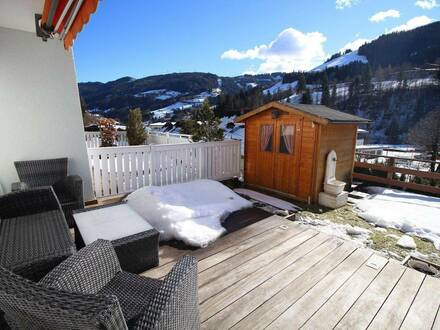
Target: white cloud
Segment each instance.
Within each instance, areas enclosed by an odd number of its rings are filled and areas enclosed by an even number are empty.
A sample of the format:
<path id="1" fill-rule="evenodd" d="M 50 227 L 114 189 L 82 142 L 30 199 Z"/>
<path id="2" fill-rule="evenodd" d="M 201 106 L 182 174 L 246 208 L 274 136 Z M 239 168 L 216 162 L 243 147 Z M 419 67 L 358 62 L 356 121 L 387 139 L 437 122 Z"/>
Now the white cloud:
<path id="1" fill-rule="evenodd" d="M 260 65 L 256 72 L 261 73 L 265 73 L 281 71 L 304 70 L 310 69 L 321 63 L 325 59 L 326 55 L 323 45 L 327 38 L 320 32 L 314 32 L 304 33 L 292 28 L 287 28 L 280 33 L 273 41 L 268 44 L 263 44 L 247 50 L 241 51 L 234 49 L 227 50 L 221 56 L 222 59 L 238 60 L 249 59 L 256 59 L 264 61 Z"/>
<path id="2" fill-rule="evenodd" d="M 370 17 L 369 21 L 370 20 L 372 22 L 379 22 L 383 21 L 387 18 L 396 18 L 400 17 L 400 12 L 394 9 L 389 9 L 391 10 L 383 11 L 379 12 Z"/>
<path id="3" fill-rule="evenodd" d="M 371 41 L 372 40 L 364 38 L 360 38 L 348 43 L 341 48 L 340 51 L 340 52 L 344 52 L 345 50 L 350 49 L 353 51 L 357 50 L 362 45 Z"/>
<path id="4" fill-rule="evenodd" d="M 336 8 L 339 9 L 343 9 L 351 6 L 358 2 L 358 0 L 336 0 Z"/>
<path id="5" fill-rule="evenodd" d="M 404 24 L 395 27 L 390 30 L 385 31 L 388 32 L 386 33 L 405 31 L 411 30 L 416 28 L 430 23 L 434 21 L 434 20 L 426 16 L 418 16 L 409 20 Z"/>
<path id="6" fill-rule="evenodd" d="M 437 2 L 437 0 L 419 0 L 415 2 L 415 5 L 423 9 L 425 9 L 429 10 L 439 6 Z"/>

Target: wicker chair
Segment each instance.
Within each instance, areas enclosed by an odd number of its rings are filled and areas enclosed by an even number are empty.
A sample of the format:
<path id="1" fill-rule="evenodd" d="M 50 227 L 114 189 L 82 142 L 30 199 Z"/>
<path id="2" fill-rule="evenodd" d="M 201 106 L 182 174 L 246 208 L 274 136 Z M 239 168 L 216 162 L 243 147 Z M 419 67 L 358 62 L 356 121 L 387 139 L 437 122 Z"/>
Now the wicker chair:
<path id="1" fill-rule="evenodd" d="M 75 252 L 76 248 L 72 239 L 61 207 L 51 187 L 41 187 L 7 194 L 0 197 L 0 266 L 5 267 L 15 273 L 34 281 L 38 281 L 57 265 Z"/>
<path id="2" fill-rule="evenodd" d="M 43 186 L 53 186 L 55 192 L 60 202 L 66 218 L 69 227 L 73 227 L 74 221 L 72 214 L 73 210 L 84 208 L 83 190 L 81 177 L 77 175 L 67 175 L 68 171 L 68 158 L 59 158 L 57 159 L 50 159 L 23 161 L 18 161 L 14 162 L 20 181 L 12 185 L 12 190 L 14 191 Z"/>
<path id="3" fill-rule="evenodd" d="M 37 284 L 22 278 L 0 267 L 0 309 L 4 310 L 7 322 L 12 329 L 196 329 L 200 327 L 198 307 L 197 286 L 197 263 L 194 257 L 186 256 L 180 259 L 164 280 L 151 279 L 122 271 L 111 243 L 103 240 L 97 240 L 63 262 Z"/>

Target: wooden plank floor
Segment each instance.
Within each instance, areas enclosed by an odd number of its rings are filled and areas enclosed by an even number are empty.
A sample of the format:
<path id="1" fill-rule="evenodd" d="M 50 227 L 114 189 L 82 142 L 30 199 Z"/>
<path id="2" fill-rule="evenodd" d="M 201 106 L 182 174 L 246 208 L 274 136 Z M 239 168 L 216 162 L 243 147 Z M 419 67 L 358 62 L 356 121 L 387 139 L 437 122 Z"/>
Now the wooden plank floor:
<path id="1" fill-rule="evenodd" d="M 167 246 L 160 247 L 160 266 L 142 274 L 157 278 L 163 278 L 173 266 L 177 258 L 184 254 L 194 255 L 199 261 L 199 292 L 200 314 L 203 329 L 356 329 L 440 329 L 440 280 L 405 267 L 396 261 L 387 259 L 370 250 L 356 247 L 353 242 L 347 242 L 276 216 L 272 216 L 259 222 L 223 237 L 210 247 L 193 251 L 183 251 Z"/>

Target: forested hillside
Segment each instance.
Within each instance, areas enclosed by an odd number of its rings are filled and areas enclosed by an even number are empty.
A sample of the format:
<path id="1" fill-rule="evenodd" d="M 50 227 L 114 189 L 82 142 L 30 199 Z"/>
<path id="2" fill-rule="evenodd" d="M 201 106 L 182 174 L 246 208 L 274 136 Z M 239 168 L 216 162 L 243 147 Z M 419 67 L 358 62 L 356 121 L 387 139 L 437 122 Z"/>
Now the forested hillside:
<path id="1" fill-rule="evenodd" d="M 373 122 L 370 128 L 370 142 L 385 143 L 404 143 L 409 129 L 428 112 L 437 109 L 440 105 L 440 21 L 410 31 L 385 34 L 373 41 L 360 47 L 358 51 L 347 51 L 333 55 L 321 65 L 308 72 L 297 72 L 223 77 L 208 73 L 175 73 L 137 79 L 126 77 L 106 83 L 94 82 L 80 83 L 78 88 L 87 110 L 125 121 L 129 109 L 139 107 L 143 113 L 144 120 L 159 121 L 167 120 L 178 121 L 187 117 L 207 99 L 211 104 L 216 106 L 215 111 L 218 116 L 231 116 L 247 112 L 271 100 L 283 100 L 295 103 L 319 103 L 368 118 Z"/>
<path id="2" fill-rule="evenodd" d="M 282 83 L 270 89 L 258 89 L 220 97 L 217 111 L 219 115 L 228 115 L 248 111 L 255 107 L 271 100 L 282 100 L 294 103 L 313 103 L 322 104 L 372 120 L 370 142 L 377 143 L 407 143 L 407 132 L 427 113 L 440 108 L 440 21 L 410 31 L 387 34 L 361 47 L 354 57 L 350 50 L 332 55 L 324 64 L 309 72 L 293 72 L 284 74 Z M 338 58 L 340 65 L 326 66 L 325 64 L 335 62 Z M 349 58 L 350 62 L 343 58 Z"/>

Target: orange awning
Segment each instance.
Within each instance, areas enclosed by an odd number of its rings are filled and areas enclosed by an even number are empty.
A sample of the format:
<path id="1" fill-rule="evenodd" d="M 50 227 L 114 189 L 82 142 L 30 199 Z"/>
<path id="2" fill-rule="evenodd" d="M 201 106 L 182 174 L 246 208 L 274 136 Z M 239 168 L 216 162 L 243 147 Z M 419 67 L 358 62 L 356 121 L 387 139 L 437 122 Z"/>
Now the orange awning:
<path id="1" fill-rule="evenodd" d="M 41 26 L 44 30 L 52 35 L 58 34 L 61 39 L 63 39 L 65 49 L 67 50 L 72 46 L 73 42 L 77 35 L 82 29 L 84 25 L 88 23 L 91 15 L 96 11 L 98 4 L 98 0 L 45 0 L 41 22 Z"/>

